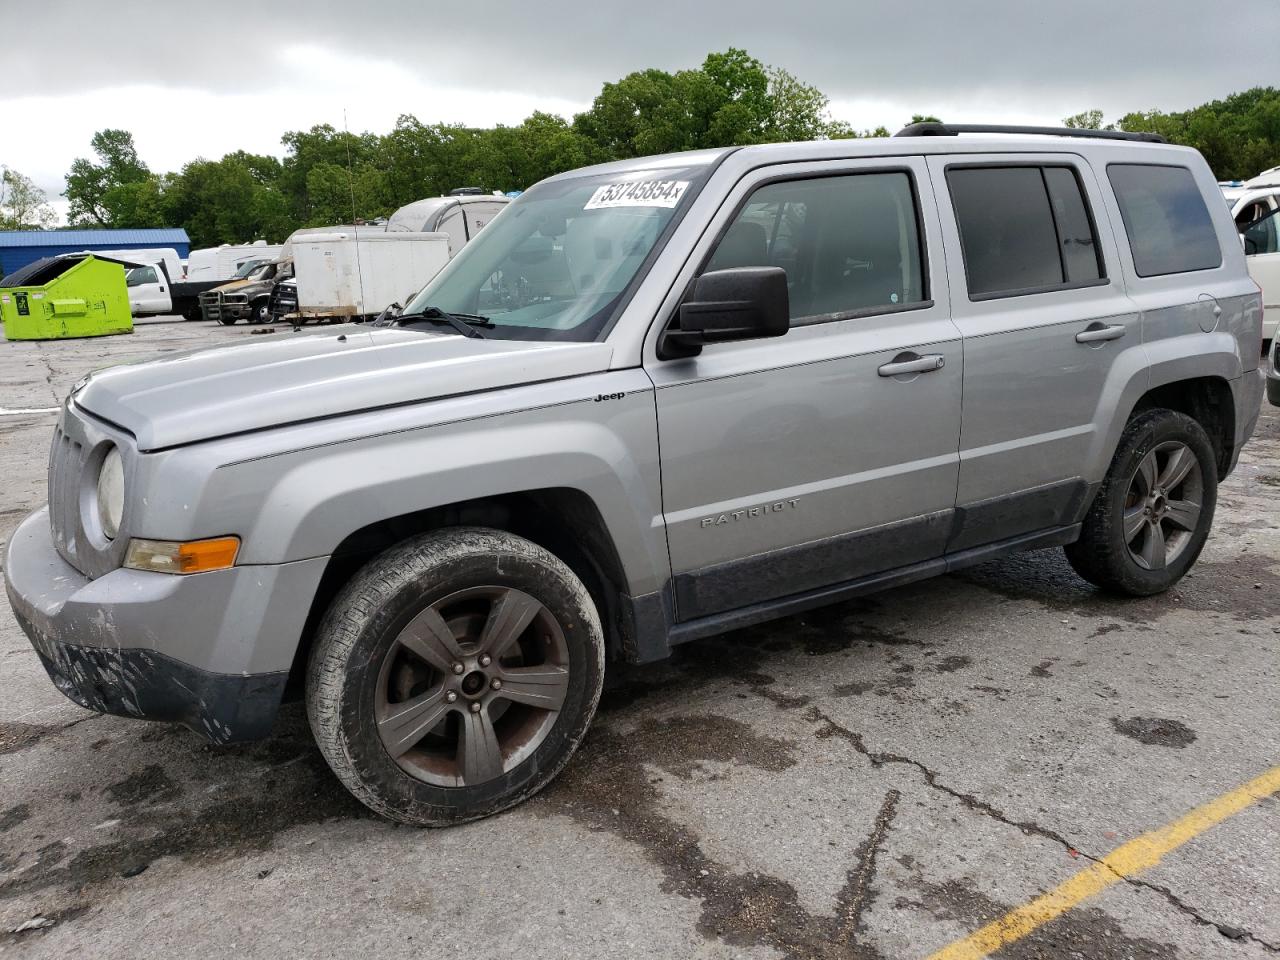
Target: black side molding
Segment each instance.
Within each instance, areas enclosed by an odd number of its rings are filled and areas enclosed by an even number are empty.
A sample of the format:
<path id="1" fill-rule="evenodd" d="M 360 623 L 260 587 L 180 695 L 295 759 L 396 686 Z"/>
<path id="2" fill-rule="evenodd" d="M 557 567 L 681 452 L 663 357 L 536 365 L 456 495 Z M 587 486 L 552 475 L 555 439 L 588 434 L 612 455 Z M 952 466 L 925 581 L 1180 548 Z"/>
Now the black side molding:
<path id="1" fill-rule="evenodd" d="M 1081 527 L 1079 523 L 1036 532 L 981 546 L 794 595 L 755 604 L 682 622 L 669 627 L 668 642 L 673 646 L 704 637 L 721 634 L 755 624 L 843 601 L 862 595 L 911 583 L 965 568 L 987 560 L 1025 551 L 1065 545 L 1079 539 Z"/>
<path id="2" fill-rule="evenodd" d="M 909 125 L 896 132 L 894 137 L 956 136 L 962 133 L 977 133 L 1044 135 L 1090 139 L 1100 139 L 1150 143 L 1168 143 L 1161 134 L 1146 132 L 1134 132 L 1043 126 L 1027 126 L 988 124 L 956 124 L 932 122 L 922 122 Z"/>

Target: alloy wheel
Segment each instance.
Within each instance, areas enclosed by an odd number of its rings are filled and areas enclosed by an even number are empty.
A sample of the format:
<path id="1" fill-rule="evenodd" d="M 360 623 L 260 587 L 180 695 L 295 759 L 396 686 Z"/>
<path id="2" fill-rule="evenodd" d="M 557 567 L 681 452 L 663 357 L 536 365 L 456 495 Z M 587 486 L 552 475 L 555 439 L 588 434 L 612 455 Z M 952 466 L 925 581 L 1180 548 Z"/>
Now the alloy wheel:
<path id="1" fill-rule="evenodd" d="M 1128 488 L 1123 515 L 1123 537 L 1130 556 L 1138 566 L 1148 570 L 1161 570 L 1176 561 L 1192 542 L 1202 509 L 1204 485 L 1200 464 L 1194 452 L 1182 441 L 1167 441 L 1153 447 L 1141 460 Z"/>
<path id="2" fill-rule="evenodd" d="M 375 701 L 375 716 L 382 744 L 401 769 L 424 782 L 442 786 L 471 787 L 496 779 L 522 762 L 547 738 L 563 707 L 569 688 L 568 646 L 558 621 L 543 603 L 521 590 L 499 586 L 480 586 L 452 593 L 422 610 L 398 634 L 381 664 Z"/>

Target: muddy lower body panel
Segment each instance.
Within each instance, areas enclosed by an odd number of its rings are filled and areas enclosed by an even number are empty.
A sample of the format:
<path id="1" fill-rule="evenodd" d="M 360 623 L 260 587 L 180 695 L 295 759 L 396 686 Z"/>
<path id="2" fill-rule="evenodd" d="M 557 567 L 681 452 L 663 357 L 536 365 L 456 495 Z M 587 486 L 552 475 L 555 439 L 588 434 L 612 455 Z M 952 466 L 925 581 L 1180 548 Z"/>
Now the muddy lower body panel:
<path id="1" fill-rule="evenodd" d="M 116 569 L 94 579 L 85 575 L 56 552 L 47 506 L 28 517 L 10 538 L 4 565 L 5 588 L 16 618 L 57 688 L 73 701 L 92 710 L 129 717 L 180 722 L 218 744 L 257 739 L 269 734 L 325 560 L 266 565 L 250 565 L 186 576 Z"/>

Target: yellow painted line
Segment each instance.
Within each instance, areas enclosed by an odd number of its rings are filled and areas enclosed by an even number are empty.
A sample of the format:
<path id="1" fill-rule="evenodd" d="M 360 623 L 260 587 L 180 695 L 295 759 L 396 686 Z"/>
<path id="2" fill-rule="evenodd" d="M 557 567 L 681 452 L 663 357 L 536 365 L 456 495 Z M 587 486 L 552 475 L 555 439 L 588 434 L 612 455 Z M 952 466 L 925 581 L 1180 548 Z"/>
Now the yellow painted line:
<path id="1" fill-rule="evenodd" d="M 1016 941 L 1124 878 L 1154 867 L 1169 853 L 1221 822 L 1280 790 L 1280 765 L 1243 785 L 1193 810 L 1178 820 L 1131 840 L 1053 889 L 980 929 L 932 954 L 927 960 L 978 960 Z"/>

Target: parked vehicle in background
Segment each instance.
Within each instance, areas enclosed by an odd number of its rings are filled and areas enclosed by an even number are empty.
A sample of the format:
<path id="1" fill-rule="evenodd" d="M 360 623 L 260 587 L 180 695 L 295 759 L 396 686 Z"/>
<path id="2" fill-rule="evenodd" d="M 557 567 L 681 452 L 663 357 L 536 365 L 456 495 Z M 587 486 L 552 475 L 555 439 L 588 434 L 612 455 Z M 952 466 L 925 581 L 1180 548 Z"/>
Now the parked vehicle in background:
<path id="1" fill-rule="evenodd" d="M 454 256 L 510 202 L 510 198 L 485 194 L 477 188 L 460 188 L 448 196 L 423 199 L 399 208 L 380 231 L 368 226 L 313 228 L 296 231 L 285 244 L 290 253 L 298 243 L 324 235 L 354 238 L 344 247 L 342 275 L 329 274 L 322 261 L 308 261 L 308 266 L 299 270 L 309 275 L 300 281 L 287 278 L 271 290 L 267 310 L 272 322 L 288 319 L 297 323 L 338 318 L 375 316 L 392 304 L 401 304 L 418 289 L 450 258 Z M 364 269 L 378 272 L 376 280 L 366 276 L 362 287 L 356 267 L 355 239 L 359 239 L 361 258 L 367 248 L 366 240 L 384 239 L 387 234 L 398 236 L 431 234 L 447 242 L 443 261 L 435 250 L 426 258 L 395 258 L 384 248 L 373 251 Z M 381 300 L 387 291 L 395 291 L 389 300 Z M 299 307 L 299 287 L 303 294 L 303 307 Z M 333 255 L 339 247 L 328 246 L 329 255 Z M 435 264 L 430 273 L 422 272 Z"/>
<path id="2" fill-rule="evenodd" d="M 478 194 L 428 198 L 410 203 L 396 210 L 386 224 L 386 232 L 445 233 L 449 238 L 449 256 L 454 256 L 511 201 L 506 197 Z"/>
<path id="3" fill-rule="evenodd" d="M 200 307 L 204 320 L 230 325 L 242 319 L 252 323 L 262 323 L 270 319 L 268 307 L 272 291 L 277 282 L 293 277 L 293 258 L 279 260 L 249 261 L 240 269 L 236 278 L 200 295 Z"/>
<path id="4" fill-rule="evenodd" d="M 296 322 L 365 319 L 375 317 L 392 302 L 406 302 L 449 261 L 449 239 L 442 233 L 383 233 L 360 237 L 343 232 L 301 236 L 293 241 L 294 277 L 296 293 L 296 306 L 291 318 Z"/>
<path id="5" fill-rule="evenodd" d="M 528 798 L 564 768 L 593 719 L 608 662 L 660 660 L 676 645 L 1031 548 L 1062 546 L 1078 574 L 1112 594 L 1147 597 L 1168 590 L 1193 566 L 1211 531 L 1219 482 L 1231 472 L 1259 417 L 1261 300 L 1214 178 L 1200 154 L 1147 134 L 981 128 L 915 124 L 894 138 L 758 145 L 627 160 L 559 175 L 530 188 L 423 288 L 393 324 L 258 338 L 166 361 L 108 367 L 80 382 L 61 409 L 50 457 L 50 503 L 17 527 L 3 567 L 12 608 L 59 690 L 92 710 L 183 722 L 219 744 L 266 736 L 290 680 L 305 687 L 308 716 L 321 751 L 346 788 L 376 812 L 408 823 L 442 825 L 483 817 Z"/>
<path id="6" fill-rule="evenodd" d="M 1280 168 L 1273 168 L 1245 182 L 1231 206 L 1232 214 L 1242 239 L 1250 274 L 1262 291 L 1265 307 L 1263 331 L 1264 349 L 1275 338 L 1280 322 L 1280 244 L 1278 240 L 1280 216 Z"/>
<path id="7" fill-rule="evenodd" d="M 213 281 L 196 282 L 172 280 L 165 261 L 136 264 L 127 268 L 126 279 L 132 316 L 179 314 L 188 320 L 200 319 L 199 295 L 212 285 Z"/>
<path id="8" fill-rule="evenodd" d="M 187 259 L 185 280 L 195 282 L 209 282 L 223 283 L 233 278 L 245 262 L 252 260 L 272 260 L 280 255 L 282 247 L 259 240 L 251 244 L 231 245 L 225 244 L 217 247 L 192 250 Z"/>

